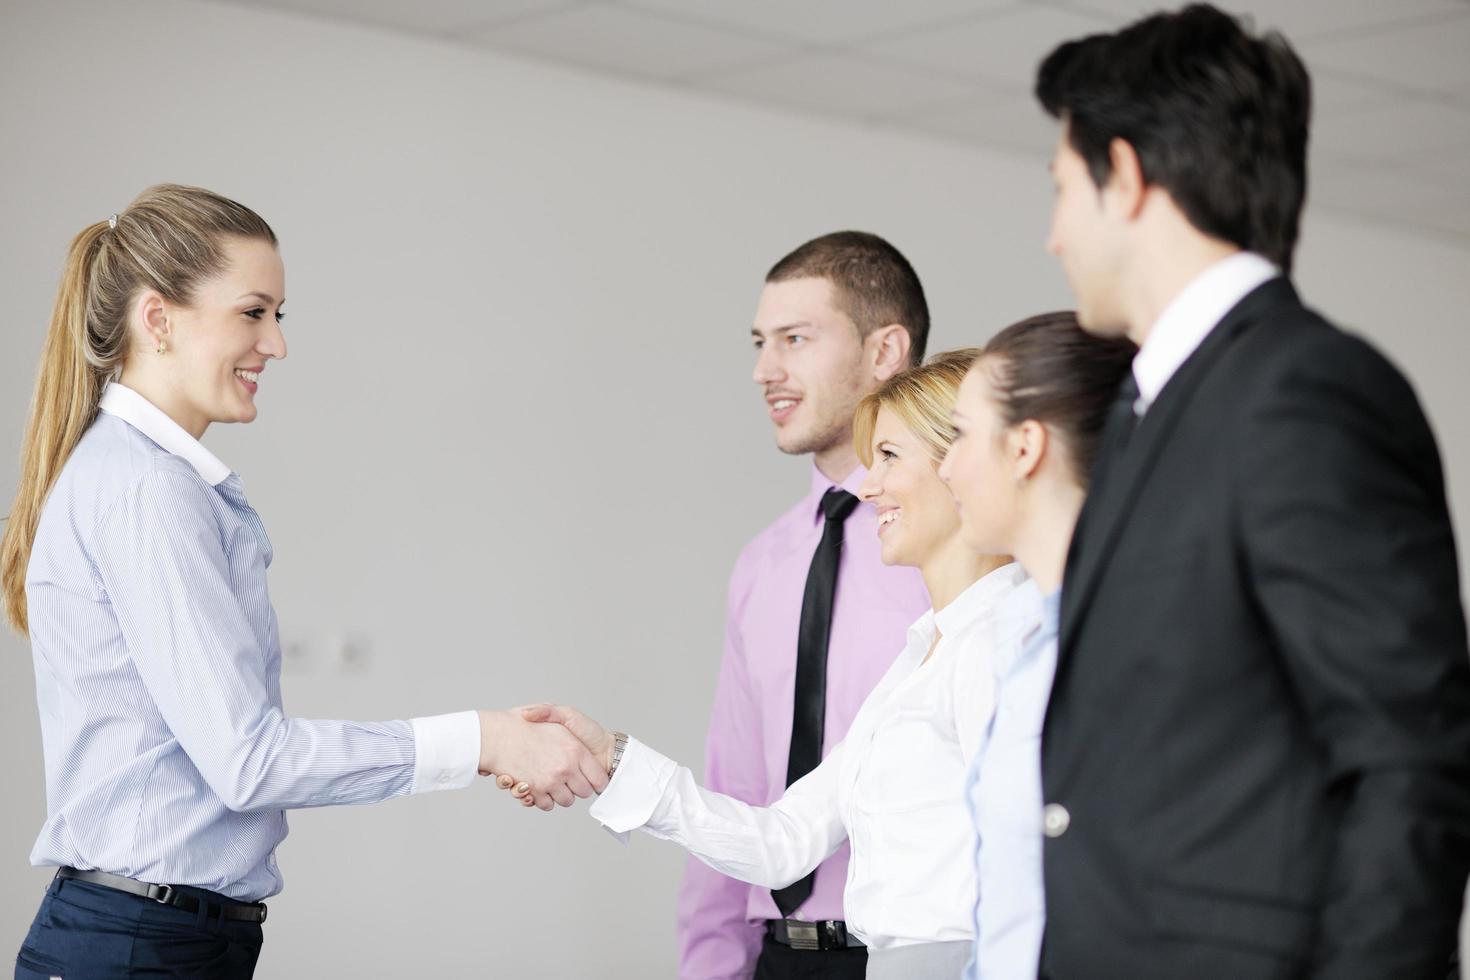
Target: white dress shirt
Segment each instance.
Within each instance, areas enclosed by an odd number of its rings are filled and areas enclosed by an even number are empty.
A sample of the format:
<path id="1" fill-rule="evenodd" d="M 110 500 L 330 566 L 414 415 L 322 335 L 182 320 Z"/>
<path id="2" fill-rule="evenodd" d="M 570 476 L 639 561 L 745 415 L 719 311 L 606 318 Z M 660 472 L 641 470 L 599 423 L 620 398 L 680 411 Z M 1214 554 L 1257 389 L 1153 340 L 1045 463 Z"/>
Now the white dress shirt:
<path id="1" fill-rule="evenodd" d="M 983 577 L 942 610 L 928 612 L 910 629 L 905 649 L 859 710 L 845 740 L 770 807 L 755 807 L 698 786 L 690 771 L 631 738 L 615 777 L 591 809 L 592 816 L 621 838 L 634 828 L 677 843 L 720 872 L 768 888 L 781 888 L 801 878 L 849 838 L 852 845 L 844 901 L 848 930 L 871 948 L 972 939 L 975 874 L 968 855 L 974 832 L 964 798 L 964 775 L 981 739 L 993 705 L 993 611 L 1027 578 L 1014 562 Z"/>
<path id="2" fill-rule="evenodd" d="M 199 886 L 245 901 L 264 900 L 283 887 L 274 851 L 287 832 L 285 809 L 363 802 L 470 784 L 479 766 L 480 730 L 476 712 L 371 723 L 293 718 L 282 709 L 280 638 L 265 579 L 274 549 L 237 475 L 162 411 L 133 390 L 113 382 L 104 390 L 98 415 L 64 466 L 43 509 L 25 579 L 46 777 L 47 815 L 31 855 L 32 864 L 99 870 L 155 883 Z"/>
<path id="3" fill-rule="evenodd" d="M 1228 312 L 1257 287 L 1281 274 L 1279 268 L 1258 254 L 1242 251 L 1216 262 L 1190 282 L 1164 309 L 1150 330 L 1133 362 L 1132 371 L 1140 394 L 1134 404 L 1135 414 L 1142 417 L 1171 378 Z"/>

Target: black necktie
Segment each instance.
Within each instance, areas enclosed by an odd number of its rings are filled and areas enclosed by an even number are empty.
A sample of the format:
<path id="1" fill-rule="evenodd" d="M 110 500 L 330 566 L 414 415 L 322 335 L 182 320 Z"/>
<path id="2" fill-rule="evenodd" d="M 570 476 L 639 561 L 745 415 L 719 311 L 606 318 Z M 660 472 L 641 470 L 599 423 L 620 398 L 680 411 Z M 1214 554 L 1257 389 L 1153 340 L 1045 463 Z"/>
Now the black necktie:
<path id="1" fill-rule="evenodd" d="M 1134 407 L 1140 395 L 1135 376 L 1130 372 L 1120 385 L 1117 397 L 1111 409 L 1108 424 L 1109 456 L 1115 458 L 1123 454 L 1139 422 L 1139 417 Z"/>
<path id="2" fill-rule="evenodd" d="M 858 503 L 857 497 L 835 487 L 826 492 L 821 501 L 821 509 L 825 517 L 823 532 L 810 566 L 805 588 L 799 627 L 793 722 L 786 783 L 788 787 L 820 764 L 825 713 L 826 666 L 833 602 L 843 537 L 843 523 Z M 814 882 L 815 872 L 789 886 L 771 893 L 783 917 L 789 917 L 811 894 Z"/>

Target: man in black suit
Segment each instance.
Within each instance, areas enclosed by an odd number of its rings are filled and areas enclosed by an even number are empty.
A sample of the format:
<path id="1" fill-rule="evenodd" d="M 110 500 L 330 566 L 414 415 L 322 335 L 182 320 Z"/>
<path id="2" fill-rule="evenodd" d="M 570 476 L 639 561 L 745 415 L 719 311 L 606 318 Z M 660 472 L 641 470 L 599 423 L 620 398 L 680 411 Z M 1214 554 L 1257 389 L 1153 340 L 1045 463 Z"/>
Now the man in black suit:
<path id="1" fill-rule="evenodd" d="M 1057 672 L 1043 737 L 1046 926 L 1041 975 L 1056 980 L 1253 980 L 1257 978 L 1447 978 L 1470 864 L 1470 667 L 1455 551 L 1436 444 L 1409 384 L 1377 351 L 1303 306 L 1288 279 L 1304 191 L 1310 81 L 1300 60 L 1280 35 L 1254 36 L 1214 7 L 1194 6 L 1060 46 L 1040 67 L 1036 95 L 1063 127 L 1052 169 L 1058 190 L 1049 247 L 1064 267 L 1089 332 L 1131 337 L 1141 348 L 1113 416 L 1066 567 Z"/>

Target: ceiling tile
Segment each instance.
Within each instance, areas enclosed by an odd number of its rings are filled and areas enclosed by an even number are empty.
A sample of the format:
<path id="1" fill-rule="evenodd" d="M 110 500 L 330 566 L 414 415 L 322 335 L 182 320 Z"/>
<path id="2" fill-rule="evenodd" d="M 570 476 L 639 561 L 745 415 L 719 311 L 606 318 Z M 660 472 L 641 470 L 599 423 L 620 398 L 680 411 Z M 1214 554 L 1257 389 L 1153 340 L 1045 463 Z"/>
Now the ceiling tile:
<path id="1" fill-rule="evenodd" d="M 577 0 L 417 0 L 407 4 L 400 0 L 237 0 L 244 5 L 303 11 L 399 28 L 421 33 L 449 33 L 546 13 L 574 5 Z"/>
<path id="2" fill-rule="evenodd" d="M 1044 172 L 1058 140 L 1058 127 L 1023 90 L 980 92 L 962 102 L 928 111 L 908 114 L 893 121 L 895 125 L 926 133 L 959 139 L 972 144 L 1023 152 L 1035 157 L 1040 172 Z"/>
<path id="3" fill-rule="evenodd" d="M 489 45 L 585 66 L 658 78 L 673 78 L 693 72 L 749 64 L 794 53 L 794 48 L 779 43 L 673 20 L 647 12 L 597 5 L 580 7 L 495 28 L 476 35 L 474 39 Z"/>
<path id="4" fill-rule="evenodd" d="M 905 69 L 873 64 L 867 60 L 837 55 L 809 56 L 756 69 L 719 74 L 697 80 L 698 87 L 767 103 L 866 119 L 918 106 L 957 101 L 971 93 L 972 87 L 966 83 Z"/>
<path id="5" fill-rule="evenodd" d="M 1309 208 L 1314 205 L 1399 224 L 1461 236 L 1470 242 L 1470 196 L 1448 193 L 1442 188 L 1399 170 L 1343 167 L 1315 176 L 1309 189 Z"/>
<path id="6" fill-rule="evenodd" d="M 1395 89 L 1373 80 L 1363 80 L 1309 66 L 1312 84 L 1313 120 L 1319 120 L 1325 117 L 1382 108 L 1393 104 L 1399 96 Z"/>
<path id="7" fill-rule="evenodd" d="M 1311 142 L 1314 151 L 1320 148 L 1336 156 L 1376 161 L 1406 158 L 1441 149 L 1470 145 L 1470 112 L 1441 103 L 1401 97 L 1389 106 L 1374 110 L 1323 117 L 1312 125 Z"/>
<path id="8" fill-rule="evenodd" d="M 1470 89 L 1470 6 L 1460 3 L 1461 14 L 1457 17 L 1395 28 L 1371 35 L 1324 39 L 1303 44 L 1302 48 L 1309 64 L 1349 72 L 1362 77 L 1377 79 L 1412 90 L 1462 93 Z"/>
<path id="9" fill-rule="evenodd" d="M 1464 0 L 1292 0 L 1222 0 L 1218 5 L 1234 13 L 1249 16 L 1259 30 L 1278 29 L 1294 42 L 1346 32 L 1371 31 L 1384 25 L 1408 21 L 1465 10 Z M 1166 8 L 1178 7 L 1178 0 L 1061 0 L 1070 7 L 1106 13 L 1123 24 Z"/>
<path id="10" fill-rule="evenodd" d="M 1417 178 L 1423 179 L 1455 192 L 1462 198 L 1470 198 L 1470 153 L 1470 145 L 1461 147 L 1449 148 L 1416 156 L 1399 164 L 1403 172 Z M 1465 229 L 1470 233 L 1470 222 Z"/>
<path id="11" fill-rule="evenodd" d="M 629 0 L 633 5 L 779 37 L 796 39 L 807 43 L 838 44 L 927 25 L 938 21 L 958 19 L 994 8 L 1012 5 L 1018 0 L 825 0 L 680 0 Z"/>
<path id="12" fill-rule="evenodd" d="M 1029 93 L 1039 62 L 1062 41 L 1096 32 L 1107 27 L 1095 16 L 1037 6 L 1010 10 L 937 30 L 866 43 L 857 49 L 876 58 L 978 80 L 995 81 Z"/>

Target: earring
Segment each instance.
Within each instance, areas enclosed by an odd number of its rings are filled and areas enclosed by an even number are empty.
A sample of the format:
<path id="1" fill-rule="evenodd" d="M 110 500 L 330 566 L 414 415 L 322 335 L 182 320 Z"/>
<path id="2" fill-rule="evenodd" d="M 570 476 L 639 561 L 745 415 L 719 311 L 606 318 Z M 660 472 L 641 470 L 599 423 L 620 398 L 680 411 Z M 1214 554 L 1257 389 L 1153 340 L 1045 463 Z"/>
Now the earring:
<path id="1" fill-rule="evenodd" d="M 156 348 L 156 353 L 160 355 L 165 354 L 165 348 L 161 341 Z"/>

